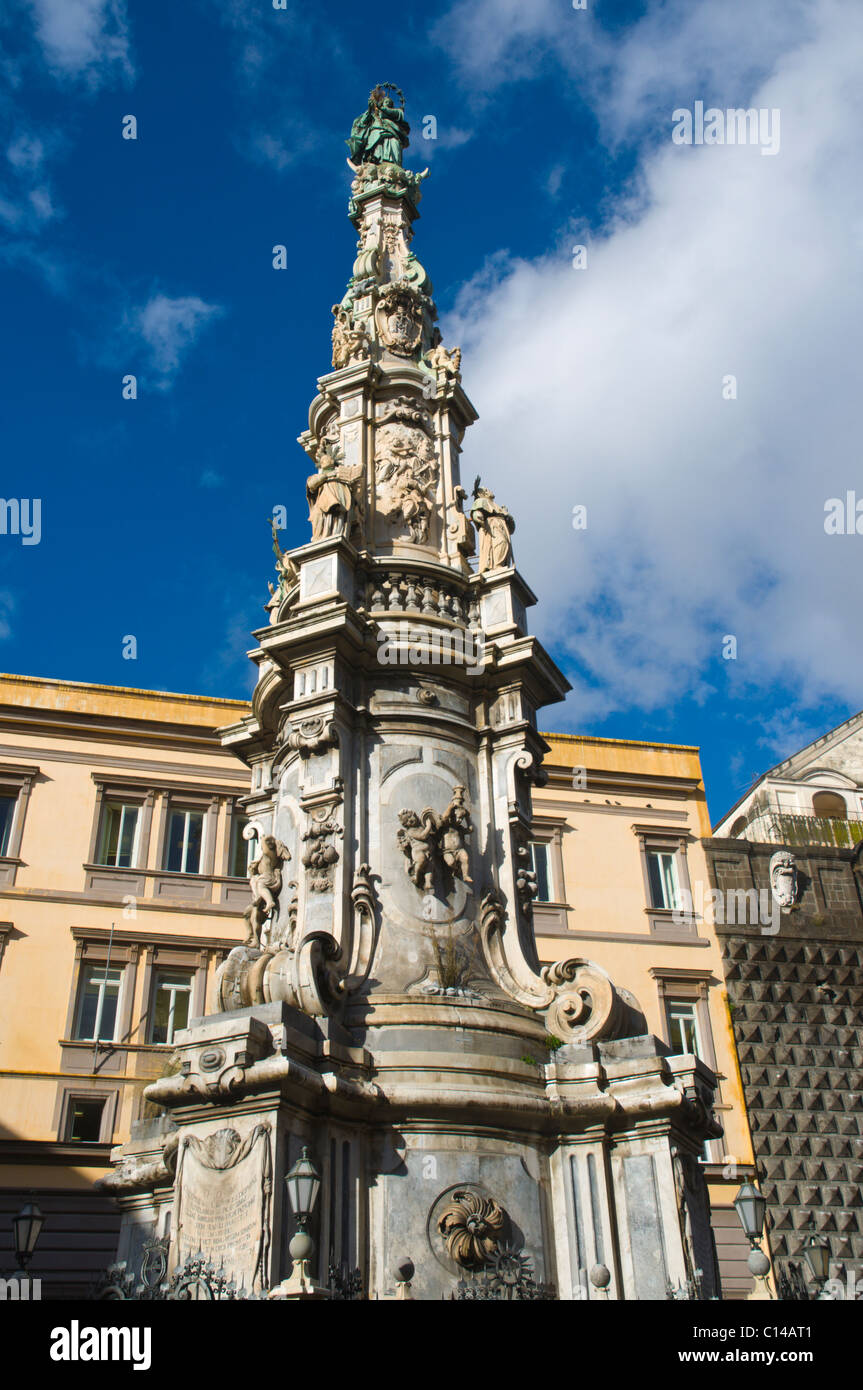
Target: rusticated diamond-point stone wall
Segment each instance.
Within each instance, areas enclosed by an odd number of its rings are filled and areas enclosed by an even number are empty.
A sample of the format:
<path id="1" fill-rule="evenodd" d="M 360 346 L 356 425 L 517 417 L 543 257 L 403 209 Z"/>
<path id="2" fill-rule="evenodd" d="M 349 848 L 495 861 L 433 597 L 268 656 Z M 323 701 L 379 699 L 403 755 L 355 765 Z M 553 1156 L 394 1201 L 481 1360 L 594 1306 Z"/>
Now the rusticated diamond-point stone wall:
<path id="1" fill-rule="evenodd" d="M 736 1042 L 762 1192 L 767 1199 L 771 1246 L 775 1258 L 799 1257 L 807 1234 L 827 1236 L 831 1250 L 831 1274 L 863 1271 L 863 931 L 858 854 L 853 850 L 796 845 L 797 901 L 774 922 L 718 925 Z M 769 863 L 778 846 L 717 838 L 705 843 L 714 884 L 720 891 L 757 889 L 770 894 Z"/>

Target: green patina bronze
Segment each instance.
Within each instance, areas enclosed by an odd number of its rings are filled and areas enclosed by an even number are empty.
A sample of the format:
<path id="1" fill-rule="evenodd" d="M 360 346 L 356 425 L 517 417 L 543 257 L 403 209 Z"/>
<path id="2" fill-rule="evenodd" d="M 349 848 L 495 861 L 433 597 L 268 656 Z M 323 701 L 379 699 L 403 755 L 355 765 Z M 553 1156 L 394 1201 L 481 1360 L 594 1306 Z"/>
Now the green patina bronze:
<path id="1" fill-rule="evenodd" d="M 402 105 L 397 107 L 389 91 L 399 90 L 389 83 L 376 86 L 371 92 L 366 111 L 354 120 L 348 144 L 351 161 L 356 165 L 367 163 L 390 163 L 401 166 L 403 150 L 408 146 L 410 128 L 404 114 L 404 97 L 399 91 Z"/>

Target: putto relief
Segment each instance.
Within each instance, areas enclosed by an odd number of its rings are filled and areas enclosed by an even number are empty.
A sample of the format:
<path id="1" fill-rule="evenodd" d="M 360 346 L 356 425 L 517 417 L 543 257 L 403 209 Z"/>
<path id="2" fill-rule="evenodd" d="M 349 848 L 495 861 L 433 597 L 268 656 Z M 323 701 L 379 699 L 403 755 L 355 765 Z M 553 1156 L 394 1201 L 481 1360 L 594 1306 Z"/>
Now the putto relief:
<path id="1" fill-rule="evenodd" d="M 411 541 L 420 544 L 428 543 L 431 517 L 439 476 L 439 467 L 432 435 L 432 425 L 427 413 L 408 398 L 402 397 L 388 405 L 379 420 L 376 433 L 375 464 L 375 479 L 378 511 L 390 524 L 406 526 Z"/>
<path id="2" fill-rule="evenodd" d="M 334 318 L 332 333 L 332 364 L 335 369 L 339 369 L 353 362 L 364 360 L 370 356 L 370 340 L 368 332 L 364 324 L 355 321 L 347 309 L 339 305 L 334 305 L 332 311 Z"/>
<path id="3" fill-rule="evenodd" d="M 275 922 L 282 887 L 284 866 L 291 858 L 290 850 L 279 840 L 270 834 L 260 835 L 258 853 L 249 865 L 248 876 L 252 900 L 244 915 L 247 925 L 246 947 L 261 949 L 265 924 Z M 251 823 L 243 829 L 243 837 L 248 840 L 257 838 L 260 833 L 257 823 Z"/>
<path id="4" fill-rule="evenodd" d="M 468 841 L 474 829 L 464 786 L 455 786 L 449 806 L 439 815 L 427 806 L 419 813 L 407 808 L 399 812 L 400 827 L 397 833 L 397 843 L 405 857 L 405 872 L 420 892 L 433 893 L 437 871 L 463 882 L 469 887 L 473 886 L 469 864 Z"/>

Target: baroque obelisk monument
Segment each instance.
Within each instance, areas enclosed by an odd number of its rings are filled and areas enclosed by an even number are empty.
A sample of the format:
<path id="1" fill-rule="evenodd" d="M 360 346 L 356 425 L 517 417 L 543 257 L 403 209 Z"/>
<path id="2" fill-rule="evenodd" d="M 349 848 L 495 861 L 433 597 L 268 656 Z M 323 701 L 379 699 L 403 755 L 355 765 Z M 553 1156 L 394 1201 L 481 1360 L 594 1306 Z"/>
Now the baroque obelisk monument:
<path id="1" fill-rule="evenodd" d="M 459 458 L 476 413 L 462 387 L 460 350 L 442 343 L 429 274 L 411 248 L 425 174 L 403 166 L 410 131 L 398 93 L 376 86 L 347 143 L 353 176 L 348 214 L 359 238 L 352 273 L 334 313 L 332 367 L 320 378 L 300 443 L 309 461 L 293 486 L 309 501 L 310 540 L 278 558 L 266 625 L 255 633 L 257 678 L 249 715 L 221 735 L 252 772 L 247 808 L 253 840 L 247 934 L 220 968 L 210 1013 L 178 1037 L 178 1070 L 146 1090 L 166 1117 L 125 1146 L 111 1185 L 127 1211 L 123 1255 L 170 1223 L 170 1258 L 177 1266 L 199 1251 L 256 1293 L 272 1292 L 299 1262 L 284 1179 L 305 1147 L 322 1180 L 303 1277 L 324 1282 L 331 1263 L 357 1269 L 368 1297 L 389 1297 L 413 1265 L 413 1297 L 438 1298 L 470 1288 L 578 1298 L 665 1298 L 668 1287 L 714 1288 L 708 1206 L 697 1160 L 704 1138 L 719 1132 L 711 1110 L 714 1077 L 695 1057 L 674 1057 L 645 1031 L 638 1004 L 596 964 L 577 958 L 540 968 L 532 927 L 531 786 L 543 774 L 537 711 L 563 698 L 569 685 L 526 624 L 534 596 L 513 564 L 513 517 L 481 480 L 463 486 Z"/>

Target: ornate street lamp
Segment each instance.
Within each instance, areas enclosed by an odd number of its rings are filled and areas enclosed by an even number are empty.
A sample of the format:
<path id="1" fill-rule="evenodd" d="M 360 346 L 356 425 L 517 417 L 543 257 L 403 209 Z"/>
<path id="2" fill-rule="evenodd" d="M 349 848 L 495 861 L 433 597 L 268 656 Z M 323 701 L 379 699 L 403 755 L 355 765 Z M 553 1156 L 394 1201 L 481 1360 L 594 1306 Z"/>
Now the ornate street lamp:
<path id="1" fill-rule="evenodd" d="M 44 1218 L 37 1204 L 28 1202 L 13 1220 L 15 1250 L 20 1269 L 23 1274 L 32 1256 L 44 1223 Z"/>
<path id="2" fill-rule="evenodd" d="M 767 1204 L 766 1200 L 752 1182 L 747 1181 L 740 1188 L 733 1203 L 746 1236 L 753 1247 L 761 1240 L 762 1236 Z"/>
<path id="3" fill-rule="evenodd" d="M 746 1236 L 750 1244 L 750 1249 L 747 1264 L 750 1271 L 756 1279 L 761 1278 L 765 1279 L 770 1269 L 770 1261 L 758 1244 L 762 1238 L 767 1205 L 766 1200 L 752 1182 L 746 1181 L 740 1188 L 734 1200 L 734 1205 Z"/>
<path id="4" fill-rule="evenodd" d="M 328 1292 L 312 1280 L 309 1269 L 309 1261 L 314 1248 L 314 1243 L 307 1229 L 313 1213 L 320 1189 L 320 1176 L 309 1156 L 308 1149 L 304 1145 L 300 1158 L 285 1176 L 285 1184 L 289 1203 L 295 1219 L 297 1229 L 288 1246 L 293 1263 L 290 1277 L 270 1292 L 269 1298 L 321 1298 L 330 1296 Z"/>
<path id="5" fill-rule="evenodd" d="M 829 1275 L 830 1247 L 826 1238 L 810 1234 L 803 1247 L 803 1254 L 813 1279 L 819 1290 L 827 1280 Z"/>
<path id="6" fill-rule="evenodd" d="M 289 1202 L 297 1224 L 298 1230 L 306 1234 L 308 1224 L 315 1207 L 320 1188 L 320 1176 L 309 1157 L 308 1148 L 304 1146 L 300 1158 L 285 1177 L 285 1181 Z"/>

